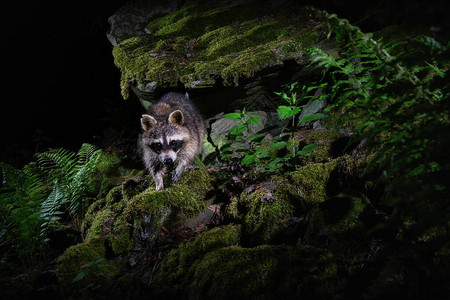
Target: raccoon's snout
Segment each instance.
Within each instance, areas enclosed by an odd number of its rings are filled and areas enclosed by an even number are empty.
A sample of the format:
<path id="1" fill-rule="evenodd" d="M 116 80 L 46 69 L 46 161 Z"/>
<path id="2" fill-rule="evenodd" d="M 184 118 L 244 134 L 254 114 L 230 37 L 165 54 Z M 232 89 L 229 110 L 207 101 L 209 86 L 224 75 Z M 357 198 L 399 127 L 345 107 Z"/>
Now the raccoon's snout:
<path id="1" fill-rule="evenodd" d="M 169 165 L 173 163 L 173 159 L 170 157 L 165 157 L 163 161 L 164 164 Z"/>

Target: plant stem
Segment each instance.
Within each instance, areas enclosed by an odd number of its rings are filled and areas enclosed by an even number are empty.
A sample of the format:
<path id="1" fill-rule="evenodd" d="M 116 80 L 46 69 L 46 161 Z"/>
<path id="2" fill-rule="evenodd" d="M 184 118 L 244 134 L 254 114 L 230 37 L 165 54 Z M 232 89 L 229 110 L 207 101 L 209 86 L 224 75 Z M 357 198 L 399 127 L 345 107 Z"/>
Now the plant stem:
<path id="1" fill-rule="evenodd" d="M 294 136 L 295 120 L 295 114 L 292 118 L 292 128 L 291 133 L 292 149 L 292 156 L 295 156 L 295 143 Z"/>

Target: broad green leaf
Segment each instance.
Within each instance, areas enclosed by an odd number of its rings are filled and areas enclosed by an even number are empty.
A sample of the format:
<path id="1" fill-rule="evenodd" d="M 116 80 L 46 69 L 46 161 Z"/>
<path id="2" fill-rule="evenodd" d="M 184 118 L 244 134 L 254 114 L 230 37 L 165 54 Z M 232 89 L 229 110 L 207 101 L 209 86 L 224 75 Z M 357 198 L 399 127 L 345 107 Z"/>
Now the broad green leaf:
<path id="1" fill-rule="evenodd" d="M 87 274 L 87 272 L 85 271 L 83 271 L 79 273 L 71 282 L 71 283 L 75 283 L 83 279 Z"/>
<path id="2" fill-rule="evenodd" d="M 281 120 L 283 120 L 291 117 L 297 114 L 301 111 L 301 108 L 299 107 L 281 106 L 279 106 L 277 110 L 278 115 Z"/>
<path id="3" fill-rule="evenodd" d="M 316 144 L 309 144 L 302 148 L 302 150 L 297 154 L 305 154 L 311 152 L 315 150 L 317 146 Z"/>
<path id="4" fill-rule="evenodd" d="M 233 120 L 238 121 L 242 120 L 241 119 L 241 114 L 239 113 L 228 113 L 229 114 L 225 114 L 223 117 Z"/>
<path id="5" fill-rule="evenodd" d="M 233 127 L 232 127 L 229 132 L 231 136 L 232 135 L 241 135 L 246 129 L 246 127 L 242 125 L 238 125 Z"/>
<path id="6" fill-rule="evenodd" d="M 269 151 L 266 149 L 262 150 L 261 150 L 257 152 L 258 159 L 259 158 L 265 158 L 269 156 Z"/>
<path id="7" fill-rule="evenodd" d="M 258 116 L 253 116 L 249 118 L 245 123 L 249 124 L 256 125 L 256 126 L 260 124 L 259 123 L 260 121 Z"/>
<path id="8" fill-rule="evenodd" d="M 301 122 L 308 122 L 317 120 L 325 118 L 327 116 L 323 113 L 317 113 L 315 114 L 311 114 L 313 115 L 306 116 L 299 121 Z"/>
<path id="9" fill-rule="evenodd" d="M 249 155 L 245 157 L 244 157 L 241 162 L 241 164 L 242 166 L 249 165 L 257 161 L 259 159 L 255 156 L 257 155 Z"/>

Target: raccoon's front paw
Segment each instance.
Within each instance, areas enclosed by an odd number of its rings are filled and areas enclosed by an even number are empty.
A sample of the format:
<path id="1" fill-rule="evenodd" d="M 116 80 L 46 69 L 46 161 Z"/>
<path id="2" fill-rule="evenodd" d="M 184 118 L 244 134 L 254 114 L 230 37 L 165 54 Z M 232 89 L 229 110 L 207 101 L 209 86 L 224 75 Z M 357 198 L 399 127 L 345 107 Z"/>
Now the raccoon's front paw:
<path id="1" fill-rule="evenodd" d="M 172 182 L 174 183 L 178 183 L 176 182 L 180 181 L 182 174 L 182 172 L 173 172 L 172 177 Z"/>
<path id="2" fill-rule="evenodd" d="M 163 183 L 159 183 L 159 185 L 157 182 L 155 189 L 156 191 L 163 190 L 164 190 L 164 186 Z"/>

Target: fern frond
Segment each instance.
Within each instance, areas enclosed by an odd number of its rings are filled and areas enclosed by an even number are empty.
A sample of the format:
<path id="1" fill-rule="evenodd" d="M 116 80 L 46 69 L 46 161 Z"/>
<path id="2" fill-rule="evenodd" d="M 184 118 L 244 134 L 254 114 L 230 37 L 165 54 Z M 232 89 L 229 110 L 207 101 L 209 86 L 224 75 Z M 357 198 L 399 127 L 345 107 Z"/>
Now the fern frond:
<path id="1" fill-rule="evenodd" d="M 59 216 L 63 213 L 58 210 L 63 204 L 67 202 L 67 200 L 65 197 L 65 193 L 56 181 L 52 191 L 48 196 L 46 200 L 42 202 L 41 207 L 40 213 L 40 217 L 46 221 L 42 225 L 42 229 L 41 233 L 46 230 L 50 224 L 60 219 Z"/>
<path id="2" fill-rule="evenodd" d="M 48 226 L 48 222 L 57 220 L 53 218 L 57 213 L 59 208 L 64 204 L 69 204 L 69 212 L 72 217 L 76 216 L 80 210 L 82 200 L 88 194 L 92 173 L 95 172 L 98 160 L 101 155 L 101 150 L 94 145 L 84 143 L 77 153 L 63 149 L 52 149 L 46 152 L 35 154 L 40 177 L 49 185 L 53 186 L 53 190 L 44 202 L 42 206 L 41 216 L 46 218 L 47 222 L 44 226 Z"/>
<path id="3" fill-rule="evenodd" d="M 46 152 L 36 154 L 37 162 L 39 168 L 43 171 L 47 178 L 48 182 L 53 182 L 57 180 L 61 181 L 61 179 L 65 178 L 70 179 L 72 175 L 75 171 L 76 162 L 77 162 L 75 153 L 64 149 L 52 149 Z"/>
<path id="4" fill-rule="evenodd" d="M 69 208 L 69 212 L 72 216 L 76 216 L 79 212 L 81 207 L 81 202 L 88 192 L 88 189 L 91 178 L 90 176 L 95 172 L 97 166 L 98 160 L 102 152 L 96 146 L 89 144 L 83 144 L 81 148 L 77 154 L 78 162 L 76 168 L 76 172 L 71 180 L 71 185 L 70 187 L 72 192 L 71 197 L 71 202 Z"/>
<path id="5" fill-rule="evenodd" d="M 25 180 L 25 177 L 22 171 L 16 169 L 8 164 L 0 162 L 0 166 L 2 170 L 2 179 L 3 177 L 2 185 L 2 189 L 7 190 L 16 190 L 21 188 Z"/>
<path id="6" fill-rule="evenodd" d="M 96 154 L 96 152 L 100 149 L 94 145 L 86 143 L 84 143 L 81 147 L 77 154 L 78 160 L 79 163 L 83 163 L 87 162 L 90 158 L 91 157 Z"/>

